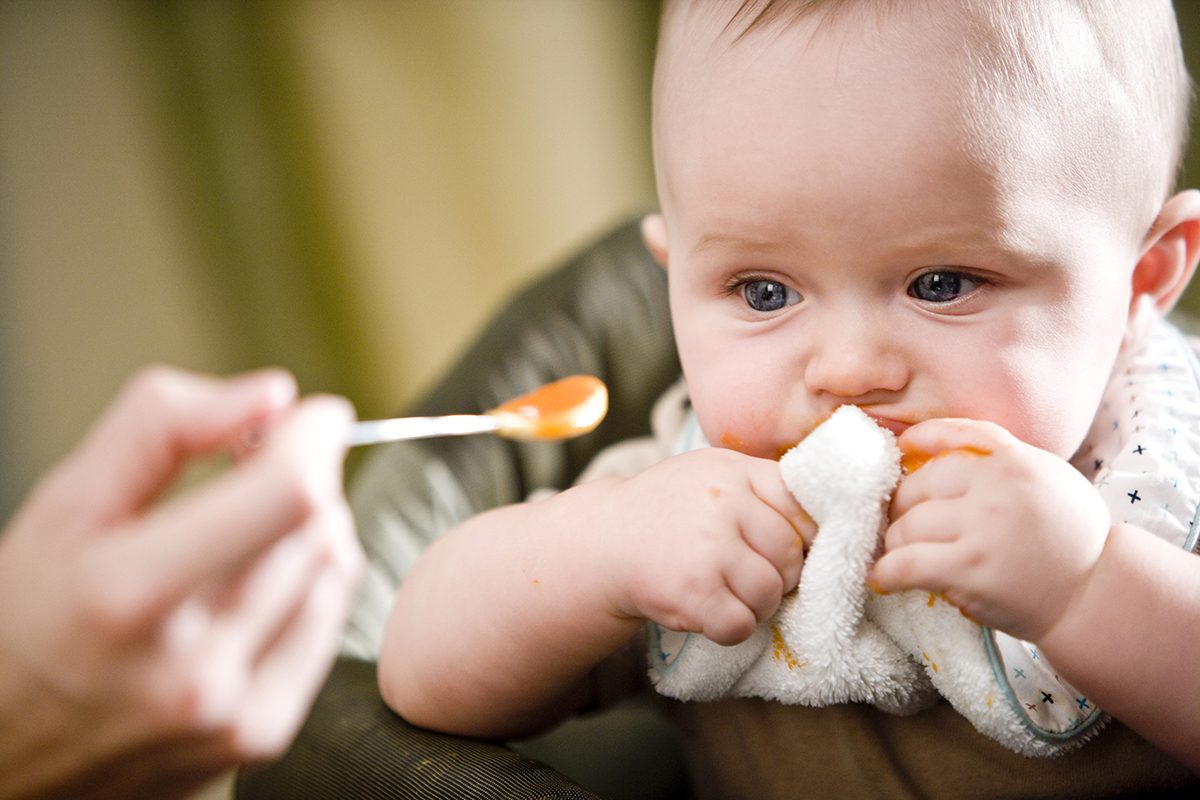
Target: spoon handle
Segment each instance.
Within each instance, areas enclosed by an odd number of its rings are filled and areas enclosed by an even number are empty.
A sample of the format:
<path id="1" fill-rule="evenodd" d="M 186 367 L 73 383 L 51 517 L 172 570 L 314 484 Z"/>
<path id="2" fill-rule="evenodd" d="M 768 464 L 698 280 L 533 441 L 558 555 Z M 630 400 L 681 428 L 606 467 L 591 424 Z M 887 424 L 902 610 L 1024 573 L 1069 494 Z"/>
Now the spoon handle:
<path id="1" fill-rule="evenodd" d="M 502 426 L 502 420 L 495 416 L 484 415 L 458 414 L 442 416 L 396 418 L 356 422 L 351 430 L 347 442 L 350 447 L 423 438 L 465 435 L 497 432 Z"/>

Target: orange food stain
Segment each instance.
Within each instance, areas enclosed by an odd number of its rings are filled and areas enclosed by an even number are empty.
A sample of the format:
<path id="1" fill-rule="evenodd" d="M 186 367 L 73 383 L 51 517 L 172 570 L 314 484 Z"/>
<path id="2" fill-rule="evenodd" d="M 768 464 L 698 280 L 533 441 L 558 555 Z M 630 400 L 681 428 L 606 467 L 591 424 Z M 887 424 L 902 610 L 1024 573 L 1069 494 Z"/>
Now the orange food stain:
<path id="1" fill-rule="evenodd" d="M 798 445 L 810 434 L 818 427 L 825 422 L 832 416 L 832 411 L 814 420 L 807 430 L 796 440 L 790 443 L 784 443 L 777 448 L 776 455 L 776 460 L 782 458 L 785 454 Z"/>
<path id="2" fill-rule="evenodd" d="M 488 413 L 518 418 L 502 432 L 517 438 L 552 440 L 571 437 L 592 431 L 607 414 L 608 396 L 606 385 L 596 377 L 587 375 L 574 375 L 548 384 L 504 403 Z"/>
<path id="3" fill-rule="evenodd" d="M 714 486 L 708 488 L 707 493 L 711 498 L 716 499 L 720 497 L 721 493 L 720 489 Z"/>
<path id="4" fill-rule="evenodd" d="M 797 535 L 803 543 L 806 548 L 812 547 L 818 528 L 817 524 L 807 512 L 802 508 L 800 508 L 794 525 Z"/>
<path id="5" fill-rule="evenodd" d="M 746 448 L 746 443 L 738 437 L 727 431 L 722 433 L 720 439 L 720 443 L 722 447 L 740 452 L 744 452 Z"/>
<path id="6" fill-rule="evenodd" d="M 911 450 L 902 453 L 900 463 L 903 474 L 912 474 L 926 464 L 932 458 L 929 454 L 919 450 Z"/>
<path id="7" fill-rule="evenodd" d="M 534 579 L 531 581 L 531 585 L 535 587 L 539 587 L 541 582 L 540 583 L 540 579 Z"/>
<path id="8" fill-rule="evenodd" d="M 938 600 L 958 610 L 961 615 L 972 623 L 978 624 L 978 621 L 969 613 L 964 609 L 958 606 L 944 593 L 936 593 L 930 592 L 927 601 L 927 607 L 932 608 Z"/>
<path id="9" fill-rule="evenodd" d="M 790 670 L 804 668 L 807 662 L 798 658 L 790 649 L 784 639 L 780 630 L 775 624 L 771 626 L 773 650 L 773 656 L 776 661 L 782 663 Z"/>
<path id="10" fill-rule="evenodd" d="M 940 600 L 950 606 L 955 607 L 953 602 L 951 602 L 945 593 L 938 593 L 930 592 L 928 596 L 927 607 L 933 607 L 939 599 Z"/>
<path id="11" fill-rule="evenodd" d="M 952 453 L 959 453 L 976 456 L 986 456 L 991 455 L 990 451 L 980 448 L 968 446 L 940 452 L 936 454 L 931 454 L 918 450 L 904 451 L 901 456 L 901 469 L 906 474 L 912 474 L 930 461 Z"/>

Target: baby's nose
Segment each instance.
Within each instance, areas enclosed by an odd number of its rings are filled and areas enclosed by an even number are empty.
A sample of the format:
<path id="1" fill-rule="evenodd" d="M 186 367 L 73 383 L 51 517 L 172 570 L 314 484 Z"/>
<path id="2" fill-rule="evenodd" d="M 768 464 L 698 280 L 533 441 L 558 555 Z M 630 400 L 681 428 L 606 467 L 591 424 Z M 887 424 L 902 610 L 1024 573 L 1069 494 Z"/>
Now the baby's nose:
<path id="1" fill-rule="evenodd" d="M 906 386 L 909 380 L 909 371 L 902 354 L 884 330 L 868 336 L 847 332 L 843 329 L 841 333 L 833 332 L 822 337 L 812 348 L 804 373 L 807 388 L 811 393 L 830 395 L 844 401 L 851 401 L 881 392 L 898 392 Z"/>

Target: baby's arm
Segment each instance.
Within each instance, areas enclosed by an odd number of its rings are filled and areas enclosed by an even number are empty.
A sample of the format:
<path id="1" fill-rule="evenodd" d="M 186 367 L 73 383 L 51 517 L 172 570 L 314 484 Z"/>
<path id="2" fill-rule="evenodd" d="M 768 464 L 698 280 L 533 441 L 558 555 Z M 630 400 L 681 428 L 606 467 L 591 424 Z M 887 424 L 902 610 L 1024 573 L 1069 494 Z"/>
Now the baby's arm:
<path id="1" fill-rule="evenodd" d="M 634 478 L 591 482 L 542 501 L 501 508 L 474 517 L 430 546 L 398 591 L 380 657 L 380 686 L 389 705 L 414 724 L 468 735 L 511 736 L 532 732 L 581 707 L 589 699 L 588 672 L 632 637 L 647 618 L 673 629 L 700 632 L 725 645 L 744 640 L 798 582 L 803 559 L 802 527 L 807 519 L 782 482 L 777 463 L 714 448 L 668 459 Z"/>
<path id="2" fill-rule="evenodd" d="M 1111 525 L 1106 507 L 1093 487 L 1066 462 L 1017 440 L 996 425 L 959 420 L 935 420 L 912 428 L 901 437 L 901 449 L 939 455 L 901 483 L 895 495 L 884 555 L 873 569 L 872 582 L 884 592 L 915 587 L 943 593 L 974 620 L 1037 644 L 1066 679 L 1131 728 L 1193 769 L 1200 771 L 1200 589 L 1200 560 L 1133 525 Z"/>

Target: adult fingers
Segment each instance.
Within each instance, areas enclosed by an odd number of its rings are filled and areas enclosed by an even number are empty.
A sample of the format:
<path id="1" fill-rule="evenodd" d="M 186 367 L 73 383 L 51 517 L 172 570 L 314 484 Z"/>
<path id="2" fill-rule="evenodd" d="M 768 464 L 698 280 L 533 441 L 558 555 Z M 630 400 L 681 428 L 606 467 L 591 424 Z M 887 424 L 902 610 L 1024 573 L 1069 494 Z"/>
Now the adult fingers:
<path id="1" fill-rule="evenodd" d="M 121 549 L 133 597 L 131 613 L 155 614 L 166 608 L 207 580 L 226 581 L 251 558 L 280 537 L 331 508 L 345 507 L 340 478 L 346 435 L 353 413 L 345 400 L 322 397 L 304 401 L 281 421 L 264 449 L 253 458 L 210 483 L 153 510 L 135 523 L 113 544 Z"/>
<path id="2" fill-rule="evenodd" d="M 260 758 L 276 755 L 286 747 L 298 729 L 336 653 L 343 624 L 353 595 L 354 583 L 340 567 L 331 563 L 316 579 L 301 606 L 259 661 L 252 679 L 241 719 L 237 749 L 244 758 Z"/>
<path id="3" fill-rule="evenodd" d="M 345 539 L 353 539 L 353 528 L 348 509 L 334 509 L 268 548 L 225 593 L 211 591 L 210 584 L 172 609 L 164 630 L 171 657 L 165 662 L 166 674 L 161 682 L 179 710 L 165 717 L 181 730 L 222 730 L 230 748 L 240 739 L 245 706 L 261 689 L 256 680 L 260 664 L 296 624 L 325 574 L 335 576 L 345 598 L 352 597 L 361 572 L 361 554 L 357 547 L 347 549 Z M 347 599 L 338 600 L 342 622 L 348 609 Z M 321 660 L 315 651 L 309 657 Z"/>
<path id="4" fill-rule="evenodd" d="M 347 552 L 346 539 L 353 539 L 353 526 L 349 510 L 345 508 L 331 508 L 319 518 L 312 520 L 305 529 L 280 542 L 257 564 L 239 593 L 236 606 L 229 610 L 228 615 L 251 661 L 256 662 L 262 658 L 305 602 L 318 576 L 326 570 L 333 569 L 349 583 L 356 583 L 360 569 L 360 560 L 355 552 Z"/>
<path id="5" fill-rule="evenodd" d="M 213 600 L 214 615 L 213 638 L 222 640 L 219 645 L 224 657 L 241 665 L 253 665 L 259 658 L 260 652 L 277 634 L 284 621 L 291 617 L 310 589 L 313 582 L 325 564 L 326 552 L 307 525 L 304 529 L 288 534 L 276 542 L 251 563 L 242 576 Z"/>
<path id="6" fill-rule="evenodd" d="M 75 489 L 75 502 L 82 500 L 99 519 L 119 518 L 139 510 L 159 495 L 176 476 L 181 465 L 196 455 L 210 453 L 228 444 L 248 421 L 272 416 L 295 400 L 295 380 L 282 370 L 264 370 L 229 379 L 220 379 L 166 367 L 144 369 L 129 381 L 63 466 L 63 480 Z"/>

